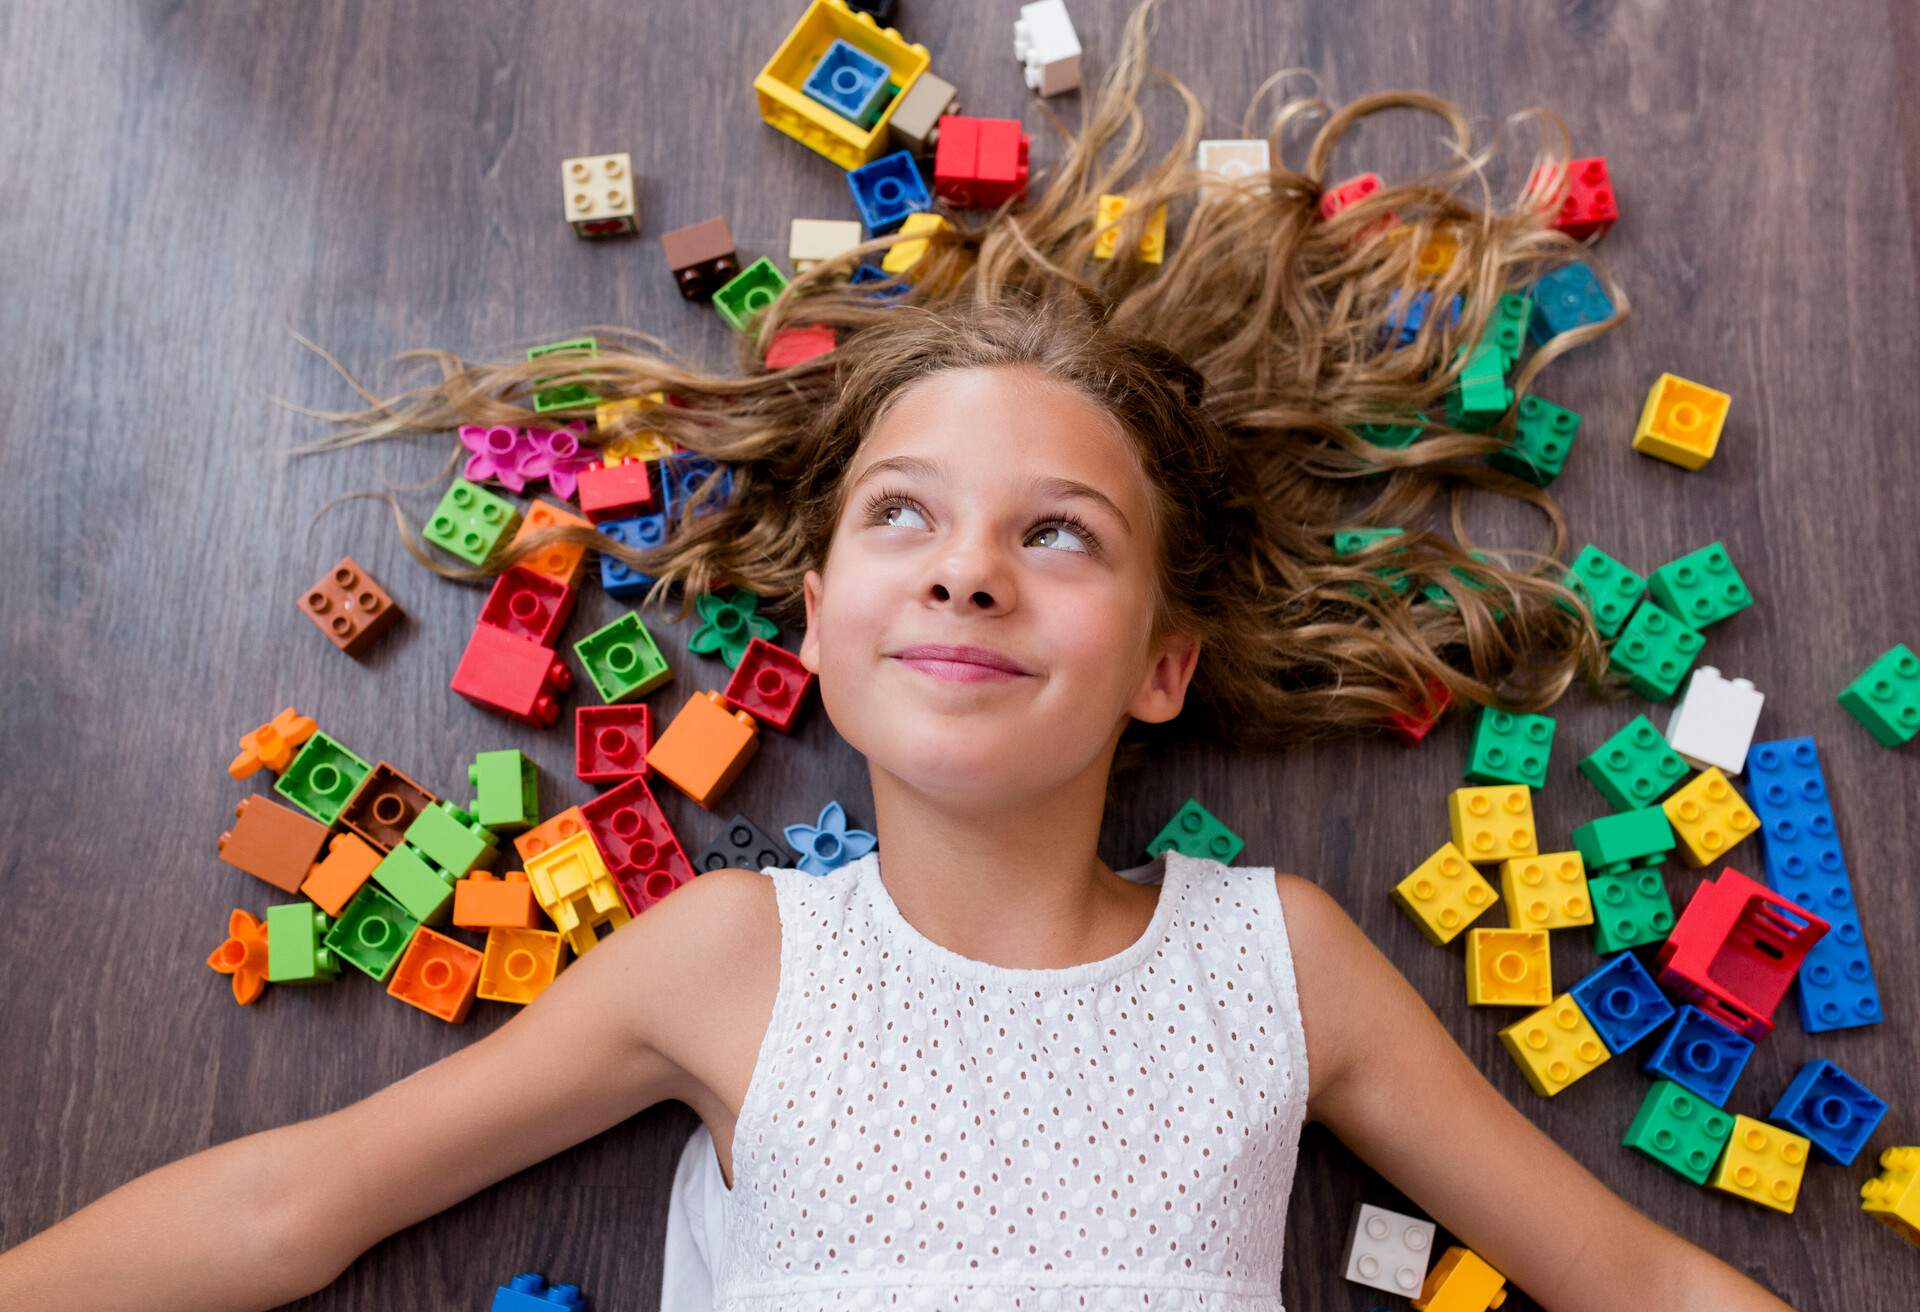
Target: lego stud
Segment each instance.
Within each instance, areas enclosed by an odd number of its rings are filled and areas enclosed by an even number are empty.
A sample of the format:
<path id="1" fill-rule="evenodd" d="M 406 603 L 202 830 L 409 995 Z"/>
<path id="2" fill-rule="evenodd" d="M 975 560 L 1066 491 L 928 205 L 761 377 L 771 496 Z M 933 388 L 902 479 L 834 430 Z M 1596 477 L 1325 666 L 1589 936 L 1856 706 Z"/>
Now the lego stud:
<path id="1" fill-rule="evenodd" d="M 355 925 L 355 936 L 361 946 L 371 952 L 382 951 L 395 935 L 395 927 L 385 919 L 379 916 L 370 916 Z"/>
<path id="2" fill-rule="evenodd" d="M 517 947 L 508 951 L 503 964 L 503 970 L 508 979 L 517 984 L 526 984 L 535 978 L 539 966 L 533 954 L 524 948 Z"/>
<path id="3" fill-rule="evenodd" d="M 764 666 L 755 673 L 753 680 L 754 691 L 762 698 L 772 700 L 779 698 L 787 687 L 788 681 L 781 669 L 770 666 Z"/>
<path id="4" fill-rule="evenodd" d="M 656 901 L 668 895 L 678 887 L 678 882 L 668 873 L 656 870 L 648 875 L 644 883 L 644 891 L 650 901 Z"/>
<path id="5" fill-rule="evenodd" d="M 419 982 L 430 991 L 444 991 L 454 984 L 454 972 L 449 962 L 437 957 L 426 961 L 420 971 Z"/>
<path id="6" fill-rule="evenodd" d="M 1525 953 L 1509 948 L 1498 952 L 1492 962 L 1493 973 L 1501 983 L 1511 986 L 1516 986 L 1526 979 L 1529 973 L 1529 966 Z"/>
<path id="7" fill-rule="evenodd" d="M 635 753 L 635 745 L 631 737 L 624 729 L 617 727 L 605 727 L 597 732 L 595 740 L 596 749 L 602 757 L 613 760 L 630 760 Z"/>

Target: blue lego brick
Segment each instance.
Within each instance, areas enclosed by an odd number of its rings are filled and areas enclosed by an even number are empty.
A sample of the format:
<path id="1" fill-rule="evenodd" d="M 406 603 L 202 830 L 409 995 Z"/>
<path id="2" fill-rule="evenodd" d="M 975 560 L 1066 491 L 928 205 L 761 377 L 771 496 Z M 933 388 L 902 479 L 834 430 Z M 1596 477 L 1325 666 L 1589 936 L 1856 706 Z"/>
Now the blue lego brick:
<path id="1" fill-rule="evenodd" d="M 660 459 L 660 481 L 662 496 L 662 511 L 670 524 L 673 520 L 676 506 L 688 502 L 697 494 L 700 504 L 695 515 L 709 514 L 723 505 L 731 496 L 733 482 L 730 467 L 718 465 L 713 459 L 691 452 L 676 452 Z M 719 470 L 717 486 L 707 486 L 717 468 Z"/>
<path id="2" fill-rule="evenodd" d="M 1391 338 L 1391 345 L 1396 349 L 1412 344 L 1423 325 L 1433 295 L 1430 289 L 1422 289 L 1409 297 L 1403 314 L 1397 309 L 1401 294 L 1397 290 L 1389 297 L 1388 316 L 1382 332 L 1383 341 Z M 1457 326 L 1462 308 L 1462 298 L 1457 293 L 1449 299 L 1448 327 Z"/>
<path id="3" fill-rule="evenodd" d="M 1718 1106 L 1723 1106 L 1753 1052 L 1754 1043 L 1693 1006 L 1683 1004 L 1673 1024 L 1644 1065 L 1644 1069 L 1658 1077 L 1670 1079 Z"/>
<path id="4" fill-rule="evenodd" d="M 877 283 L 884 284 L 866 293 L 868 300 L 890 300 L 907 294 L 911 285 L 903 281 L 896 282 L 893 276 L 875 266 L 863 263 L 857 267 L 849 282 L 854 286 Z"/>
<path id="5" fill-rule="evenodd" d="M 1638 959 L 1631 951 L 1615 955 L 1571 987 L 1570 992 L 1609 1050 L 1617 1054 L 1628 1050 L 1674 1016 L 1674 1008 Z"/>
<path id="6" fill-rule="evenodd" d="M 803 84 L 802 90 L 807 96 L 864 127 L 871 127 L 884 106 L 888 67 L 843 39 L 835 39 Z"/>
<path id="7" fill-rule="evenodd" d="M 846 175 L 856 208 L 870 237 L 891 231 L 900 225 L 909 214 L 932 209 L 931 198 L 911 152 L 904 149 L 849 171 Z"/>
<path id="8" fill-rule="evenodd" d="M 1537 345 L 1559 334 L 1585 325 L 1604 321 L 1614 314 L 1614 306 L 1587 265 L 1576 262 L 1551 271 L 1536 282 L 1533 288 L 1533 311 L 1530 323 L 1530 334 Z"/>
<path id="9" fill-rule="evenodd" d="M 663 513 L 604 521 L 596 527 L 619 544 L 639 549 L 651 549 L 663 544 L 667 536 L 667 523 Z M 599 561 L 601 582 L 605 591 L 611 596 L 624 599 L 643 596 L 654 581 L 654 576 L 632 568 L 612 555 L 600 554 Z"/>
<path id="10" fill-rule="evenodd" d="M 1769 1114 L 1769 1119 L 1809 1138 L 1818 1157 L 1840 1165 L 1851 1165 L 1888 1110 L 1888 1104 L 1828 1059 L 1816 1059 L 1804 1065 Z"/>
<path id="11" fill-rule="evenodd" d="M 551 1284 L 540 1274 L 529 1272 L 514 1276 L 508 1285 L 498 1286 L 490 1312 L 584 1312 L 588 1302 L 577 1286 L 569 1283 Z"/>

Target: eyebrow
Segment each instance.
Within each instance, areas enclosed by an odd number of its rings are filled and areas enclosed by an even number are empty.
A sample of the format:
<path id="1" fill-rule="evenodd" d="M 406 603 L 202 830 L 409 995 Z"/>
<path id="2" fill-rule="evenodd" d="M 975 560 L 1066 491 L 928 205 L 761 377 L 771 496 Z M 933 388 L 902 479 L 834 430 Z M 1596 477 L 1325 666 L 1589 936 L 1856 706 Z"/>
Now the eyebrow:
<path id="1" fill-rule="evenodd" d="M 1110 497 L 1084 482 L 1055 475 L 1036 478 L 1030 486 L 1043 496 L 1090 501 L 1107 509 L 1129 534 L 1133 534 L 1133 526 L 1125 514 Z M 879 460 L 868 466 L 849 487 L 849 494 L 875 475 L 890 472 L 925 477 L 937 481 L 945 481 L 945 471 L 936 461 L 911 455 L 896 455 Z"/>

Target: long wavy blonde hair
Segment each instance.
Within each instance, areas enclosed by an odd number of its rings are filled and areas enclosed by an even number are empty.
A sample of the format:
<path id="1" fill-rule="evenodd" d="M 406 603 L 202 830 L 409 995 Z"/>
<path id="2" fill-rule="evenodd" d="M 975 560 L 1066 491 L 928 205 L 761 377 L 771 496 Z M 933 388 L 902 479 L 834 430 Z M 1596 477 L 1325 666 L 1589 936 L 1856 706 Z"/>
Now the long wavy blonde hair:
<path id="1" fill-rule="evenodd" d="M 1169 726 L 1131 726 L 1115 767 L 1138 765 L 1152 741 L 1191 732 L 1252 749 L 1432 709 L 1438 685 L 1455 701 L 1540 710 L 1580 676 L 1599 681 L 1607 654 L 1585 610 L 1564 586 L 1565 519 L 1548 493 L 1485 462 L 1511 435 L 1514 409 L 1488 434 L 1448 428 L 1440 403 L 1501 295 L 1586 252 L 1549 225 L 1565 185 L 1566 132 L 1549 113 L 1527 116 L 1546 130 L 1527 183 L 1504 207 L 1485 201 L 1484 166 L 1492 155 L 1454 105 L 1411 91 L 1371 95 L 1330 113 L 1319 98 L 1292 98 L 1273 112 L 1266 137 L 1276 162 L 1294 128 L 1323 115 L 1302 164 L 1224 181 L 1195 165 L 1205 113 L 1187 86 L 1146 61 L 1155 0 L 1131 14 L 1118 55 L 1074 134 L 1046 112 L 1066 143 L 1058 167 L 1035 177 L 1031 201 L 986 213 L 948 212 L 917 264 L 892 286 L 847 283 L 855 263 L 903 239 L 890 233 L 809 268 L 739 335 L 731 373 L 698 369 L 650 334 L 598 328 L 599 352 L 557 378 L 553 360 L 472 363 L 440 349 L 404 353 L 438 369 L 433 381 L 383 398 L 356 384 L 364 409 L 314 413 L 342 427 L 290 455 L 458 426 L 543 424 L 530 408 L 534 388 L 581 381 L 604 399 L 643 398 L 639 411 L 588 437 L 593 445 L 645 430 L 730 468 L 731 495 L 710 482 L 697 515 L 680 502 L 666 543 L 643 551 L 577 526 L 544 530 L 471 570 L 427 553 L 394 503 L 409 551 L 447 578 L 483 579 L 557 542 L 582 542 L 656 577 L 643 608 L 726 586 L 750 589 L 777 620 L 798 622 L 802 572 L 824 566 L 847 471 L 864 436 L 904 387 L 938 369 L 1026 365 L 1072 384 L 1110 410 L 1135 442 L 1154 495 L 1159 557 L 1156 630 L 1196 634 L 1203 647 L 1184 713 Z M 1454 163 L 1432 175 L 1387 185 L 1325 220 L 1318 213 L 1334 148 L 1367 115 L 1409 107 L 1446 124 Z M 1464 531 L 1462 497 L 1475 489 L 1531 503 L 1551 529 L 1544 550 L 1477 550 Z M 1143 86 L 1164 81 L 1186 107 L 1180 138 L 1144 172 Z M 1626 297 L 1597 264 L 1617 308 L 1612 319 L 1560 335 L 1530 355 L 1512 377 L 1516 406 L 1544 365 L 1624 318 Z M 837 348 L 796 366 L 769 370 L 766 350 L 783 327 L 829 325 Z M 1422 288 L 1435 307 L 1463 297 L 1457 324 L 1433 313 L 1408 345 L 1389 350 L 1390 320 Z M 1403 447 L 1375 445 L 1356 430 L 1427 415 L 1422 437 Z M 1336 529 L 1402 527 L 1393 543 L 1337 556 Z M 1137 257 L 1150 216 L 1167 207 L 1164 262 Z M 1117 222 L 1097 221 L 1100 196 L 1126 197 Z M 1093 258 L 1103 232 L 1118 237 L 1112 258 Z M 1254 94 L 1242 131 L 1281 76 Z M 1433 526 L 1446 493 L 1450 536 Z"/>

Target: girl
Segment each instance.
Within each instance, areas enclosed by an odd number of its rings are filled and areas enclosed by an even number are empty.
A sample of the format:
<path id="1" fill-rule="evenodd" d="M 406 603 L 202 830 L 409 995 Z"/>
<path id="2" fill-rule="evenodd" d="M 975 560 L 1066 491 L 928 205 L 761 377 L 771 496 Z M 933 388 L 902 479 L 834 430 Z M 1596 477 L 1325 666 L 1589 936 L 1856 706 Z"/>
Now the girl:
<path id="1" fill-rule="evenodd" d="M 1504 212 L 1473 211 L 1447 190 L 1475 166 L 1464 119 L 1418 96 L 1376 97 L 1329 119 L 1299 174 L 1280 167 L 1230 183 L 1192 169 L 1201 116 L 1190 94 L 1183 140 L 1133 188 L 1119 182 L 1138 154 L 1149 3 L 1137 10 L 1084 131 L 1034 205 L 936 235 L 897 298 L 810 269 L 742 340 L 738 375 L 710 377 L 638 345 L 604 348 L 577 376 L 608 396 L 674 395 L 633 422 L 730 466 L 734 483 L 654 552 L 634 552 L 578 528 L 548 534 L 608 549 L 688 596 L 727 583 L 797 606 L 827 715 L 869 765 L 879 849 L 824 878 L 779 869 L 707 873 L 620 929 L 491 1036 L 344 1110 L 221 1145 L 138 1178 L 0 1258 L 0 1305 L 257 1308 L 320 1289 L 377 1240 L 662 1100 L 686 1101 L 710 1132 L 719 1199 L 711 1298 L 725 1310 L 889 1307 L 1278 1309 L 1285 1216 L 1301 1124 L 1316 1118 L 1534 1298 L 1555 1309 L 1780 1309 L 1784 1303 L 1621 1202 L 1502 1099 L 1336 902 L 1297 876 L 1168 854 L 1118 874 L 1096 856 L 1101 819 L 1116 773 L 1177 731 L 1255 747 L 1420 710 L 1434 695 L 1542 707 L 1601 658 L 1597 637 L 1545 559 L 1524 568 L 1469 553 L 1419 522 L 1439 492 L 1471 485 L 1553 504 L 1477 461 L 1498 441 L 1440 427 L 1404 448 L 1363 441 L 1352 430 L 1437 405 L 1499 292 L 1569 254 L 1531 190 Z M 1316 212 L 1333 146 L 1357 116 L 1391 104 L 1424 107 L 1450 123 L 1464 162 L 1455 176 L 1390 188 L 1323 223 Z M 523 396 L 545 365 L 470 366 L 439 353 L 441 380 L 354 416 L 345 442 L 462 423 L 529 422 Z M 762 363 L 775 332 L 801 322 L 833 327 L 835 352 L 777 372 Z M 1423 285 L 1436 306 L 1464 293 L 1458 324 L 1433 314 L 1403 350 L 1382 346 L 1381 331 Z M 1356 522 L 1408 527 L 1391 547 L 1338 558 L 1329 534 Z M 1162 265 L 1133 255 L 1160 204 L 1186 210 Z M 1095 197 L 1125 190 L 1114 255 L 1096 258 Z"/>

